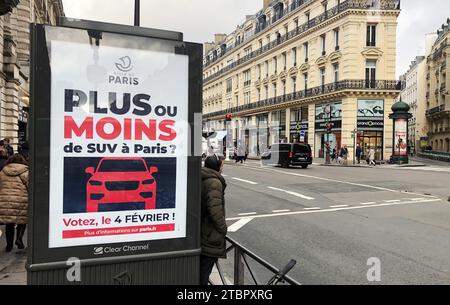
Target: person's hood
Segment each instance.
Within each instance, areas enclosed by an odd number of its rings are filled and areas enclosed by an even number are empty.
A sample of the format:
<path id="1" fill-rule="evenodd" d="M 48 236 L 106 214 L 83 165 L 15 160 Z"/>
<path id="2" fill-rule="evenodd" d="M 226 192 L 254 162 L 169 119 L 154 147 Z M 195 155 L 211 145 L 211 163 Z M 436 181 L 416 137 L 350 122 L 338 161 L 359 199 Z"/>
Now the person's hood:
<path id="1" fill-rule="evenodd" d="M 202 180 L 205 180 L 213 178 L 219 179 L 223 185 L 227 185 L 226 184 L 224 177 L 218 172 L 214 170 L 209 168 L 203 167 L 202 170 Z"/>
<path id="2" fill-rule="evenodd" d="M 2 171 L 8 176 L 15 177 L 15 176 L 19 176 L 29 170 L 27 165 L 13 163 L 5 166 Z"/>

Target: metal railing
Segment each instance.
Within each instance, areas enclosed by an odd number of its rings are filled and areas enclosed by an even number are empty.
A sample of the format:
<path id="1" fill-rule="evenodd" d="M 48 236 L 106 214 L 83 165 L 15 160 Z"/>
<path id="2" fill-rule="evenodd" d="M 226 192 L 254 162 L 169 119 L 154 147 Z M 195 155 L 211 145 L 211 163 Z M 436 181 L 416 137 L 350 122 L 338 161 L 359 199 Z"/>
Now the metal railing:
<path id="1" fill-rule="evenodd" d="M 225 115 L 225 114 L 230 113 L 236 114 L 237 113 L 271 106 L 303 99 L 350 89 L 359 90 L 394 90 L 399 91 L 401 88 L 401 83 L 395 80 L 378 80 L 374 81 L 360 80 L 344 80 L 342 81 L 336 82 L 287 94 L 248 104 L 239 106 L 224 110 L 212 113 L 204 114 L 203 118 L 208 118 Z"/>
<path id="2" fill-rule="evenodd" d="M 231 238 L 226 236 L 226 240 L 230 245 L 226 248 L 227 254 L 234 249 L 234 272 L 233 285 L 245 285 L 245 270 L 248 271 L 252 279 L 254 285 L 262 285 L 258 281 L 251 267 L 248 262 L 248 258 L 250 258 L 260 266 L 263 267 L 274 276 L 262 284 L 275 285 L 280 282 L 289 284 L 290 285 L 300 285 L 302 284 L 286 274 L 295 266 L 296 262 L 295 260 L 291 260 L 283 269 L 279 269 L 269 263 Z M 222 271 L 221 265 L 217 261 L 216 266 L 223 286 L 228 284 Z M 213 284 L 211 280 L 209 284 Z"/>
<path id="3" fill-rule="evenodd" d="M 295 37 L 300 35 L 314 27 L 319 25 L 345 11 L 352 9 L 366 9 L 389 10 L 396 10 L 400 9 L 400 0 L 347 0 L 328 10 L 291 31 L 264 46 L 260 49 L 237 61 L 224 68 L 212 75 L 204 79 L 204 84 L 239 65 L 246 62 L 251 59 L 262 54 Z M 250 41 L 255 36 L 250 36 L 247 41 L 242 41 L 234 47 L 228 48 L 218 56 L 214 55 L 212 59 L 206 59 L 205 68 L 211 65 L 232 51 L 238 46 Z M 264 29 L 267 29 L 273 22 L 265 25 Z M 293 9 L 295 10 L 299 9 L 303 4 Z M 304 1 L 305 5 L 308 1 Z M 275 21 L 278 22 L 280 18 Z"/>

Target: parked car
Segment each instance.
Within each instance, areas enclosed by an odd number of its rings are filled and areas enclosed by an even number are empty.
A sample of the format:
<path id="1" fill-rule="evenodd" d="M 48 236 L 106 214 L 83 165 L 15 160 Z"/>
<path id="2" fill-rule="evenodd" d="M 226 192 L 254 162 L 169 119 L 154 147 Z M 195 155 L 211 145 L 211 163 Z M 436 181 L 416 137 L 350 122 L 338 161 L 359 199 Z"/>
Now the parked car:
<path id="1" fill-rule="evenodd" d="M 156 181 L 153 175 L 158 172 L 158 168 L 153 166 L 148 168 L 144 158 L 103 158 L 99 163 L 97 168 L 92 167 L 86 168 L 85 172 L 91 176 L 86 185 L 87 204 L 86 208 L 88 213 L 94 213 L 104 211 L 127 210 L 127 205 L 133 205 L 140 204 L 143 210 L 152 210 L 156 208 Z"/>
<path id="2" fill-rule="evenodd" d="M 305 169 L 313 162 L 312 152 L 311 148 L 309 144 L 297 143 L 290 143 L 286 144 L 275 144 L 269 147 L 268 151 L 264 152 L 261 157 L 262 165 L 272 165 L 276 166 L 279 165 L 283 167 L 296 166 L 300 166 Z"/>

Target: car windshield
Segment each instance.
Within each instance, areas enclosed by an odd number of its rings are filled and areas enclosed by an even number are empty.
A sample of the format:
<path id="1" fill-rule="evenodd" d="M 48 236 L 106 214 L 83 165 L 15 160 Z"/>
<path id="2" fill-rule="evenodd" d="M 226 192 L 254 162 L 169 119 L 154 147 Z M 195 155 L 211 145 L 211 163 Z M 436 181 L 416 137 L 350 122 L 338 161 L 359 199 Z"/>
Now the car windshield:
<path id="1" fill-rule="evenodd" d="M 143 161 L 141 160 L 104 160 L 101 164 L 98 171 L 101 172 L 146 172 L 147 170 L 145 165 Z"/>

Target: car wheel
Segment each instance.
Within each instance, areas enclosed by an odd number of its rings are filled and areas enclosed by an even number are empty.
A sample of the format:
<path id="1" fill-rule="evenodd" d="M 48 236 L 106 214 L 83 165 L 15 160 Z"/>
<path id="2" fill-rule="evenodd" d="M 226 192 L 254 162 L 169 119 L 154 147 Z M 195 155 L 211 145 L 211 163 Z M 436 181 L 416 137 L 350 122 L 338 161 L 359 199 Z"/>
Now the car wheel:
<path id="1" fill-rule="evenodd" d="M 302 169 L 304 169 L 308 168 L 308 165 L 301 165 Z"/>

